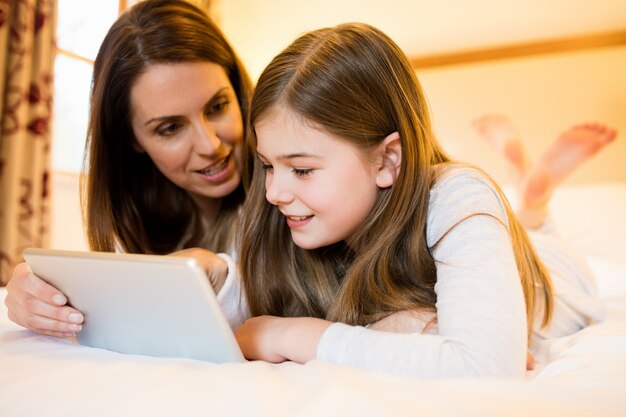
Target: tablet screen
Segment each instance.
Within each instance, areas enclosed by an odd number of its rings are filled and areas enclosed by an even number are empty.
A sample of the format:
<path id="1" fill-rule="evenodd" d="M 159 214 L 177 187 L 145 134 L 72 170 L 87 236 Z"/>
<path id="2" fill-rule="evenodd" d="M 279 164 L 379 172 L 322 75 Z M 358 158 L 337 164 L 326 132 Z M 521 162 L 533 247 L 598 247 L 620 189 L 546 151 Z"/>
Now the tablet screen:
<path id="1" fill-rule="evenodd" d="M 83 345 L 124 353 L 164 357 L 178 357 L 204 360 L 218 363 L 245 361 L 205 273 L 193 259 L 168 256 L 30 249 L 25 249 L 24 257 L 35 275 L 55 286 L 67 296 L 69 304 L 83 313 L 84 317 L 83 329 L 77 335 L 79 342 Z"/>

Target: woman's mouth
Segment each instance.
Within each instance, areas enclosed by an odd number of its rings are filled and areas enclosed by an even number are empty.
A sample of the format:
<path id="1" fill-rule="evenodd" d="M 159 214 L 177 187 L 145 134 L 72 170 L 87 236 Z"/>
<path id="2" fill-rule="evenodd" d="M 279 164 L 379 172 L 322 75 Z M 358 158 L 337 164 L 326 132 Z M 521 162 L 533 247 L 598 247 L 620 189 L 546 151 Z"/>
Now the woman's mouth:
<path id="1" fill-rule="evenodd" d="M 230 153 L 228 156 L 223 159 L 223 160 L 212 166 L 208 168 L 195 171 L 203 175 L 210 176 L 212 176 L 218 173 L 224 169 L 227 165 L 230 159 Z"/>
<path id="2" fill-rule="evenodd" d="M 194 171 L 202 176 L 206 180 L 211 182 L 218 183 L 222 182 L 231 177 L 231 172 L 232 152 L 222 160 L 215 164 L 207 168 L 199 170 Z"/>

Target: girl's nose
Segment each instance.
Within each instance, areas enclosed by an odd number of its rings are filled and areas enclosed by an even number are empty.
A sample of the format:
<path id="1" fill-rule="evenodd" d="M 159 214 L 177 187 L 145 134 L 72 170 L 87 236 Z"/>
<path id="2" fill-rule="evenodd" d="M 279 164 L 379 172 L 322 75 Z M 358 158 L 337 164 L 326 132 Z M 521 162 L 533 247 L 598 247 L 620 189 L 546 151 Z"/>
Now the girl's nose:
<path id="1" fill-rule="evenodd" d="M 282 205 L 290 203 L 293 199 L 293 193 L 289 190 L 288 185 L 285 180 L 274 174 L 266 171 L 266 197 L 267 201 L 274 205 Z"/>

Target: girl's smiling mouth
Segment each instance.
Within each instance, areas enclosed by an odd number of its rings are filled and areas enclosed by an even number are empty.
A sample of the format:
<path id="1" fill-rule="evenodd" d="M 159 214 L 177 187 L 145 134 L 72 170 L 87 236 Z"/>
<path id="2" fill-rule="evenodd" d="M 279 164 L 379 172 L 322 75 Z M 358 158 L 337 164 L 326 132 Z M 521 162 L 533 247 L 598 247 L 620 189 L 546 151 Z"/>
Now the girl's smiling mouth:
<path id="1" fill-rule="evenodd" d="M 313 215 L 301 216 L 297 216 L 285 215 L 285 217 L 287 221 L 288 226 L 291 228 L 296 228 L 301 227 L 309 223 L 312 218 L 314 217 Z"/>

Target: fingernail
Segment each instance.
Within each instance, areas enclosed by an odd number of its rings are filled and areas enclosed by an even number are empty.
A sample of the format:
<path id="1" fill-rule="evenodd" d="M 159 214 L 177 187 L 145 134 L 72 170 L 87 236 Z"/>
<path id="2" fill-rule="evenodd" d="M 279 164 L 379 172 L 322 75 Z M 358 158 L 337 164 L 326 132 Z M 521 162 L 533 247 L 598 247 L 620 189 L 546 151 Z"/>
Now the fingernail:
<path id="1" fill-rule="evenodd" d="M 70 324 L 67 329 L 73 332 L 77 332 L 82 330 L 82 326 L 80 325 L 74 324 Z"/>
<path id="2" fill-rule="evenodd" d="M 83 322 L 83 318 L 82 314 L 76 313 L 71 313 L 69 316 L 69 320 L 74 323 L 78 323 L 79 324 Z"/>
<path id="3" fill-rule="evenodd" d="M 60 294 L 55 294 L 52 298 L 53 302 L 58 305 L 64 305 L 68 302 L 67 301 L 66 297 Z"/>

